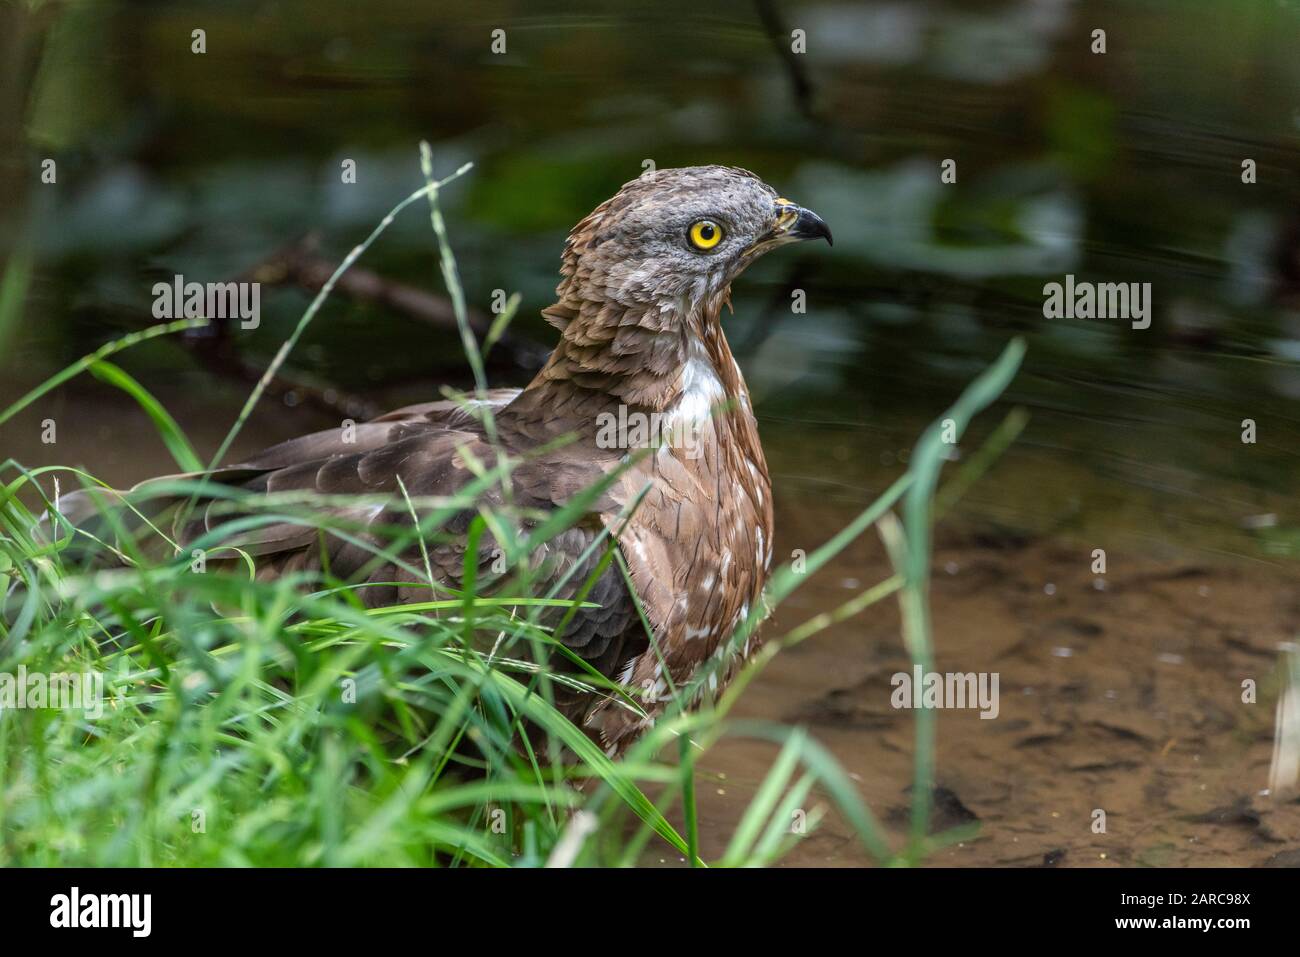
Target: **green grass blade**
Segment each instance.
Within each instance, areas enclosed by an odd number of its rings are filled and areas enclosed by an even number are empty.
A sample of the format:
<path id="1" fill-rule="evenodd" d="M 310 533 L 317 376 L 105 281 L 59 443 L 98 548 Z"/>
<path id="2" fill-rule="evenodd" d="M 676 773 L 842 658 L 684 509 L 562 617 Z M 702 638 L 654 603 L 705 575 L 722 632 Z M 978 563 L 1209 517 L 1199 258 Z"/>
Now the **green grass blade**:
<path id="1" fill-rule="evenodd" d="M 97 359 L 88 366 L 88 371 L 99 380 L 116 387 L 130 395 L 148 416 L 179 467 L 186 472 L 195 472 L 202 469 L 202 463 L 179 425 L 156 398 L 135 379 L 118 366 L 104 359 Z"/>

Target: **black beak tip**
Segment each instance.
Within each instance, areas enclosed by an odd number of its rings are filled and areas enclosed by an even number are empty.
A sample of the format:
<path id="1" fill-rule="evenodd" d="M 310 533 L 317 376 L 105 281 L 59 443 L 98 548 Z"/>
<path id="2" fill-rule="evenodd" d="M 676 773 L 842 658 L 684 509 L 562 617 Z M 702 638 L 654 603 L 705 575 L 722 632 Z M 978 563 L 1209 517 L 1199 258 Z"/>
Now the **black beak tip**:
<path id="1" fill-rule="evenodd" d="M 833 247 L 833 238 L 830 228 L 820 216 L 810 210 L 800 207 L 798 212 L 798 216 L 791 230 L 791 234 L 800 239 L 808 240 L 823 238 Z"/>

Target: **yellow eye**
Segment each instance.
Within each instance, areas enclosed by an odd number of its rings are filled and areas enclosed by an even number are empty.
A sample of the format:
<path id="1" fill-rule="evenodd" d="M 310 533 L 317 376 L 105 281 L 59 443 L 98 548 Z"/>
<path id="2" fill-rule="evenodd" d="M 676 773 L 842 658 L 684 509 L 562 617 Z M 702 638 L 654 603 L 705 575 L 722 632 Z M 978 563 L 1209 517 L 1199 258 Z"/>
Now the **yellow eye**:
<path id="1" fill-rule="evenodd" d="M 696 222 L 690 227 L 689 236 L 691 244 L 700 250 L 711 250 L 719 244 L 723 237 L 723 230 L 718 224 L 709 220 L 701 220 Z"/>

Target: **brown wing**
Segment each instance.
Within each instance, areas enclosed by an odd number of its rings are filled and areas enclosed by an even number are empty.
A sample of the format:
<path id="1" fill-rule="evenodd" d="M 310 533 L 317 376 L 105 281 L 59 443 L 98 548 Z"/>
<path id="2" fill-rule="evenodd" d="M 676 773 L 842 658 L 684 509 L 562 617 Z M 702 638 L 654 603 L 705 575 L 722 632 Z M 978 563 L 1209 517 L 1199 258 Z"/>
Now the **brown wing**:
<path id="1" fill-rule="evenodd" d="M 480 509 L 490 509 L 503 521 L 513 521 L 516 534 L 526 534 L 544 515 L 602 477 L 601 467 L 562 447 L 548 454 L 528 455 L 511 473 L 508 504 L 498 482 L 478 496 L 478 508 L 453 513 L 426 541 L 423 551 L 415 540 L 392 560 L 377 557 L 398 531 L 410 530 L 414 520 L 407 500 L 452 496 L 475 480 L 470 459 L 491 465 L 497 454 L 477 419 L 455 402 L 435 402 L 401 409 L 349 430 L 334 429 L 297 438 L 268 449 L 218 475 L 223 482 L 270 495 L 326 497 L 331 504 L 314 506 L 311 521 L 281 521 L 251 529 L 238 527 L 251 512 L 228 510 L 225 499 L 213 498 L 179 536 L 183 545 L 215 538 L 254 555 L 261 579 L 327 568 L 334 578 L 359 586 L 362 602 L 371 607 L 429 599 L 428 571 L 437 584 L 459 590 L 465 573 L 467 531 Z M 599 607 L 577 613 L 561 635 L 564 645 L 611 679 L 649 644 L 618 566 L 612 562 L 593 583 L 586 599 Z M 603 501 L 580 523 L 551 538 L 532 557 L 532 593 L 573 599 L 597 567 L 604 549 L 590 546 L 604 531 L 611 505 Z M 485 528 L 479 541 L 475 573 L 478 593 L 508 590 L 518 582 L 495 560 L 500 554 L 497 540 Z M 557 705 L 579 718 L 594 702 L 557 692 Z M 501 406 L 516 395 L 511 389 L 488 393 L 491 405 Z M 542 624 L 557 625 L 565 609 L 544 611 Z M 578 667 L 556 655 L 552 665 L 573 672 Z M 321 535 L 322 524 L 335 531 Z"/>

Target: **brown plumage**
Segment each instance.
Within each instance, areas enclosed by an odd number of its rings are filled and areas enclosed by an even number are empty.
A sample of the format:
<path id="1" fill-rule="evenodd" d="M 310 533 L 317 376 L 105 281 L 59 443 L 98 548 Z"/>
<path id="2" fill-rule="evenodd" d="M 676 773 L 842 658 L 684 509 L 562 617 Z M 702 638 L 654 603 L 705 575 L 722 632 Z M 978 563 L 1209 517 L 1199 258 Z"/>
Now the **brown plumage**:
<path id="1" fill-rule="evenodd" d="M 745 384 L 720 325 L 731 282 L 754 258 L 778 244 L 831 235 L 819 217 L 785 200 L 747 171 L 711 166 L 659 171 L 631 182 L 574 227 L 564 250 L 557 301 L 542 313 L 560 332 L 560 341 L 543 369 L 524 390 L 494 390 L 478 402 L 490 406 L 496 435 L 486 430 L 481 411 L 446 400 L 405 408 L 354 428 L 317 433 L 283 443 L 217 474 L 221 481 L 264 492 L 309 491 L 332 496 L 366 495 L 368 502 L 333 510 L 362 524 L 361 538 L 378 549 L 390 538 L 377 529 L 411 523 L 402 489 L 411 497 L 452 495 L 473 480 L 472 462 L 495 463 L 500 448 L 516 459 L 507 491 L 497 487 L 482 495 L 479 507 L 512 516 L 526 533 L 530 515 L 556 509 L 633 458 L 581 522 L 548 542 L 532 559 L 539 594 L 561 579 L 604 529 L 615 536 L 657 644 L 652 647 L 618 566 L 607 567 L 587 597 L 602 607 L 579 613 L 562 634 L 562 643 L 602 673 L 630 687 L 644 714 L 613 697 L 561 693 L 556 702 L 613 753 L 620 753 L 661 712 L 671 686 L 682 687 L 759 600 L 772 555 L 772 502 L 768 472 Z M 243 532 L 231 539 L 256 556 L 259 578 L 319 569 L 322 557 L 340 580 L 387 583 L 358 592 L 369 606 L 429 599 L 428 582 L 391 562 L 373 568 L 373 551 L 304 525 L 285 523 Z M 449 522 L 427 554 L 435 578 L 455 589 L 465 573 L 465 534 L 474 513 L 464 513 Z M 489 591 L 508 577 L 493 572 L 495 540 L 485 532 L 478 549 L 476 588 Z M 634 442 L 617 423 L 657 421 L 662 445 L 638 457 Z M 558 594 L 572 598 L 601 556 L 597 548 Z M 210 509 L 182 535 L 190 540 L 229 519 Z M 424 555 L 414 546 L 403 558 L 423 571 Z M 644 490 L 644 499 L 628 518 L 626 512 Z M 566 435 L 573 441 L 538 451 Z M 390 496 L 389 504 L 374 505 L 375 495 Z M 726 662 L 721 681 L 736 664 Z"/>

